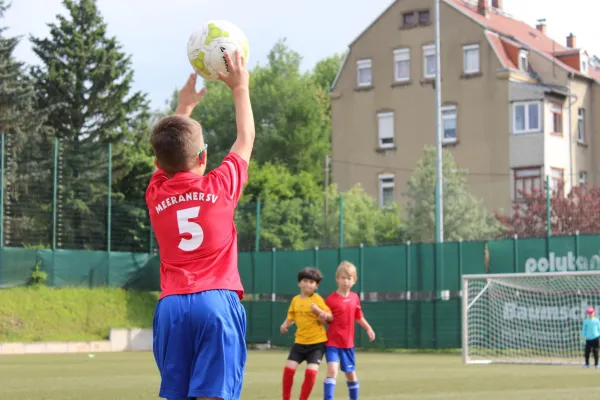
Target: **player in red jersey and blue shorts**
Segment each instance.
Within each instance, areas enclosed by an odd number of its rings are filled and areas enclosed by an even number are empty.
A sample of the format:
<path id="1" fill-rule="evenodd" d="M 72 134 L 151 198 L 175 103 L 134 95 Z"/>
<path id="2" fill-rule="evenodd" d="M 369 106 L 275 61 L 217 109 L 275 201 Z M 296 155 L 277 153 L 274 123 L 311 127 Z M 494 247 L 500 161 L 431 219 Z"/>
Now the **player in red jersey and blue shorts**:
<path id="1" fill-rule="evenodd" d="M 333 319 L 329 324 L 327 332 L 328 339 L 325 352 L 326 360 L 328 365 L 327 376 L 324 383 L 324 400 L 334 400 L 334 396 L 338 367 L 346 374 L 349 400 L 359 400 L 359 384 L 356 372 L 356 364 L 354 348 L 355 321 L 365 329 L 370 341 L 375 340 L 375 333 L 364 317 L 361 306 L 359 296 L 351 290 L 357 279 L 356 267 L 351 262 L 343 261 L 338 267 L 336 273 L 336 281 L 339 288 L 326 298 L 326 305 L 330 308 Z"/>
<path id="2" fill-rule="evenodd" d="M 236 109 L 237 139 L 220 166 L 205 175 L 207 154 L 200 124 L 188 117 L 204 95 L 205 90 L 196 93 L 196 74 L 192 74 L 179 95 L 179 102 L 175 115 L 162 119 L 153 129 L 150 140 L 156 158 L 155 163 L 158 168 L 151 179 L 146 192 L 146 201 L 160 251 L 161 294 L 155 312 L 153 327 L 153 347 L 155 359 L 161 376 L 160 397 L 172 400 L 207 399 L 240 400 L 247 353 L 245 340 L 246 330 L 246 315 L 242 305 L 243 289 L 238 270 L 237 232 L 234 223 L 234 212 L 247 178 L 248 165 L 254 143 L 255 129 L 248 88 L 249 77 L 244 59 L 237 51 L 233 60 L 225 53 L 230 70 L 228 74 L 219 76 L 232 90 Z"/>

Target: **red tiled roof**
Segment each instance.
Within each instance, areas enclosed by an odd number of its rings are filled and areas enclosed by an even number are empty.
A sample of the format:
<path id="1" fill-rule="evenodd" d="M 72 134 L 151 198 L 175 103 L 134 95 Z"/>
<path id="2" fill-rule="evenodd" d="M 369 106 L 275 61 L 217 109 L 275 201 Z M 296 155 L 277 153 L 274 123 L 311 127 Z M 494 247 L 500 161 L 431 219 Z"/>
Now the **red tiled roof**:
<path id="1" fill-rule="evenodd" d="M 489 11 L 486 18 L 477 12 L 477 5 L 465 0 L 443 0 L 458 9 L 477 22 L 484 26 L 488 29 L 514 39 L 532 49 L 545 54 L 549 57 L 553 58 L 565 68 L 572 72 L 578 72 L 564 63 L 559 59 L 554 55 L 577 50 L 568 47 L 557 42 L 538 30 L 530 26 L 524 22 L 494 11 Z M 488 39 L 504 65 L 509 68 L 515 68 L 514 64 L 507 53 L 500 48 L 505 46 L 500 46 L 503 39 L 489 32 L 487 32 Z M 589 73 L 590 77 L 600 81 L 600 72 L 590 69 Z"/>
<path id="2" fill-rule="evenodd" d="M 508 54 L 505 47 L 504 47 L 503 43 L 498 34 L 486 30 L 486 35 L 491 46 L 495 52 L 499 59 L 503 67 L 506 68 L 517 69 L 517 67 Z"/>

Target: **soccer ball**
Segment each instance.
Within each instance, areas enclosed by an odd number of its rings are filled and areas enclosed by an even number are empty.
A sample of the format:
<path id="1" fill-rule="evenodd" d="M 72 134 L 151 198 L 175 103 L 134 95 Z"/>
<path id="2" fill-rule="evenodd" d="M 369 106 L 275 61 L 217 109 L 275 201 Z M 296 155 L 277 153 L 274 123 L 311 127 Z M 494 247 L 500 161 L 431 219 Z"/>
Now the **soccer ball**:
<path id="1" fill-rule="evenodd" d="M 201 29 L 191 34 L 187 47 L 188 57 L 191 64 L 197 74 L 207 81 L 214 81 L 218 80 L 218 72 L 226 73 L 228 70 L 223 53 L 228 52 L 233 59 L 236 48 L 239 49 L 241 54 L 248 60 L 249 54 L 249 43 L 243 31 L 231 22 L 223 20 L 212 20 L 202 25 Z"/>

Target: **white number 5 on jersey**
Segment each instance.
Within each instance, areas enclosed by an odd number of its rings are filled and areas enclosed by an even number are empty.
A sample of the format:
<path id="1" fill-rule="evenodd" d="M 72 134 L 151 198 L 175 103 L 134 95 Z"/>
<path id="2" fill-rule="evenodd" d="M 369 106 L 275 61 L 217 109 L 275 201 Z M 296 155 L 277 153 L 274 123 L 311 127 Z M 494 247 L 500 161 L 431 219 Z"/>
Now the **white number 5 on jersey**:
<path id="1" fill-rule="evenodd" d="M 182 251 L 193 251 L 200 247 L 203 241 L 204 235 L 202 227 L 197 223 L 189 221 L 190 219 L 197 218 L 201 208 L 198 206 L 177 211 L 177 218 L 179 233 L 182 234 L 191 234 L 191 239 L 182 238 L 178 246 Z"/>

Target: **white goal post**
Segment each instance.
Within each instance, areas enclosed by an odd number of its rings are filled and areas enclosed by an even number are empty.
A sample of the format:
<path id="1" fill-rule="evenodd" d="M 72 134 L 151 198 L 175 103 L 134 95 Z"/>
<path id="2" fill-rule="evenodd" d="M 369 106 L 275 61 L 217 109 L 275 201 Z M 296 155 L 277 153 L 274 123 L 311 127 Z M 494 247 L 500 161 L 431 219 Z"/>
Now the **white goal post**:
<path id="1" fill-rule="evenodd" d="M 597 311 L 600 304 L 600 271 L 580 271 L 578 272 L 532 273 L 466 275 L 462 276 L 462 355 L 464 364 L 485 363 L 545 364 L 583 364 L 584 339 L 580 335 L 586 307 L 593 306 Z"/>

